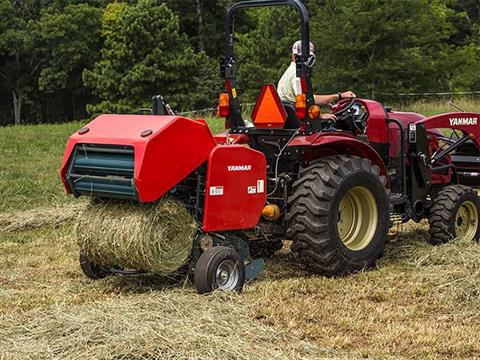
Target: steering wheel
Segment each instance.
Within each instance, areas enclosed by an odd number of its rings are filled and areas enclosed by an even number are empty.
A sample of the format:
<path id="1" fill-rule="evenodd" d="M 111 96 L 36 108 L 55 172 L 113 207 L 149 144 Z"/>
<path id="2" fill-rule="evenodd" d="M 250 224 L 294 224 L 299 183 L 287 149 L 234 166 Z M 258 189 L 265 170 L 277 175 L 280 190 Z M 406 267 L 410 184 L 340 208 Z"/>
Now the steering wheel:
<path id="1" fill-rule="evenodd" d="M 335 116 L 340 117 L 350 110 L 353 106 L 355 103 L 356 98 L 349 98 L 351 99 L 346 99 L 342 100 L 333 106 L 332 111 L 332 112 Z M 335 110 L 339 108 L 341 110 Z"/>

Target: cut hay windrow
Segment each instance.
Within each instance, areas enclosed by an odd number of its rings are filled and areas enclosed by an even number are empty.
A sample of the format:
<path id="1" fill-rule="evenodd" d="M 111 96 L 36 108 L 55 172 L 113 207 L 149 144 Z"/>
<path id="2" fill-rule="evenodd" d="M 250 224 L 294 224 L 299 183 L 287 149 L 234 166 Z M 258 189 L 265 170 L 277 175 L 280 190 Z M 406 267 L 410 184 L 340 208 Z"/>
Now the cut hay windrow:
<path id="1" fill-rule="evenodd" d="M 75 221 L 77 215 L 84 207 L 83 203 L 61 206 L 40 208 L 29 210 L 7 212 L 0 214 L 0 233 L 11 233 L 32 230 L 43 226 L 47 226 L 55 228 Z"/>
<path id="2" fill-rule="evenodd" d="M 90 261 L 105 268 L 120 268 L 151 272 L 161 275 L 170 275 L 183 266 L 191 254 L 193 239 L 196 227 L 193 217 L 181 203 L 171 199 L 165 199 L 155 204 L 138 204 L 113 201 L 98 200 L 89 204 L 80 215 L 76 226 L 77 240 L 81 250 L 85 251 Z"/>
<path id="3" fill-rule="evenodd" d="M 34 310 L 30 314 L 0 315 L 0 322 L 5 325 L 0 328 L 0 358 L 25 359 L 167 359 L 173 360 L 210 359 L 262 360 L 283 359 L 297 360 L 333 358 L 338 351 L 325 349 L 267 324 L 253 319 L 257 303 L 234 296 L 223 296 L 216 294 L 207 298 L 200 298 L 195 294 L 181 290 L 157 291 L 118 298 L 114 297 L 100 301 L 70 306 L 63 304 L 56 304 L 44 311 Z"/>

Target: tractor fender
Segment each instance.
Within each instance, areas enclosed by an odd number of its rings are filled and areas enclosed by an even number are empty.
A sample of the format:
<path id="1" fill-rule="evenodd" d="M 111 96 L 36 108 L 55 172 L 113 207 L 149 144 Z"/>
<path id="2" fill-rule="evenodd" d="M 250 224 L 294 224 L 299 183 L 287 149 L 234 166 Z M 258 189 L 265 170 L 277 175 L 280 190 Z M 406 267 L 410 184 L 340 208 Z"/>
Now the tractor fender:
<path id="1" fill-rule="evenodd" d="M 307 163 L 323 157 L 334 155 L 347 155 L 356 156 L 369 159 L 380 168 L 380 174 L 385 176 L 387 179 L 387 187 L 390 187 L 387 171 L 386 167 L 379 154 L 368 144 L 359 140 L 348 134 L 338 133 L 324 133 L 320 134 L 315 134 L 308 136 L 300 136 L 294 139 L 289 145 L 289 147 L 301 147 L 303 158 Z"/>

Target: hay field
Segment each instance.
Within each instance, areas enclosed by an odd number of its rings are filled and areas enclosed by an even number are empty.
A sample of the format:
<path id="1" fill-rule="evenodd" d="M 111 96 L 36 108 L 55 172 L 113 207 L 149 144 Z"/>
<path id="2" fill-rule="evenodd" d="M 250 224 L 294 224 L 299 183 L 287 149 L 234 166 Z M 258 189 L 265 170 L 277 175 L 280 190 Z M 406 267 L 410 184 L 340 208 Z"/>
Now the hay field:
<path id="1" fill-rule="evenodd" d="M 404 104 L 394 105 L 391 107 L 395 110 L 416 112 L 422 114 L 426 116 L 431 116 L 436 114 L 452 112 L 458 112 L 459 110 L 455 108 L 448 104 L 448 98 L 443 100 L 438 100 L 434 101 L 426 100 L 421 100 L 408 104 Z M 477 98 L 477 101 L 470 99 L 456 99 L 458 100 L 453 100 L 453 104 L 459 108 L 467 112 L 480 112 L 480 103 Z M 391 105 L 388 101 L 386 104 Z"/>
<path id="2" fill-rule="evenodd" d="M 68 135 L 78 124 L 15 127 L 0 129 L 0 354 L 0 359 L 81 359 L 85 358 L 166 359 L 224 359 L 415 358 L 441 359 L 448 358 L 480 358 L 480 244 L 458 242 L 434 248 L 426 243 L 426 225 L 406 224 L 396 240 L 389 243 L 377 269 L 341 279 L 328 279 L 299 271 L 288 251 L 288 245 L 270 261 L 261 278 L 247 285 L 244 294 L 215 294 L 211 296 L 198 296 L 189 282 L 175 283 L 171 280 L 151 276 L 113 277 L 92 283 L 79 270 L 72 217 L 84 204 L 65 197 L 61 191 L 57 171 Z"/>

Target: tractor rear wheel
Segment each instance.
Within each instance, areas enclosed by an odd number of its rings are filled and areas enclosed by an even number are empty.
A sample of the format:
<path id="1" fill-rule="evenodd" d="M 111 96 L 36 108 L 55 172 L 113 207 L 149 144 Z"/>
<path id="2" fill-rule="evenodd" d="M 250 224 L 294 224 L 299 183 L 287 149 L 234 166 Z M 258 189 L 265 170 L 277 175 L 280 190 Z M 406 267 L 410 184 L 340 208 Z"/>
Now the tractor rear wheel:
<path id="1" fill-rule="evenodd" d="M 429 242 L 435 245 L 443 244 L 448 242 L 453 239 L 462 237 L 469 241 L 475 240 L 478 241 L 480 236 L 479 216 L 480 212 L 480 201 L 477 194 L 473 188 L 462 185 L 452 185 L 446 187 L 440 191 L 434 201 L 429 213 L 430 235 Z"/>
<path id="2" fill-rule="evenodd" d="M 387 193 L 385 188 L 386 178 L 380 175 L 380 169 L 368 159 L 341 155 L 319 159 L 300 171 L 300 178 L 293 184 L 293 192 L 289 199 L 289 212 L 287 219 L 289 229 L 287 234 L 293 242 L 292 249 L 307 268 L 328 276 L 343 276 L 349 273 L 361 270 L 374 264 L 377 258 L 381 256 L 386 239 L 389 221 L 389 207 Z"/>

